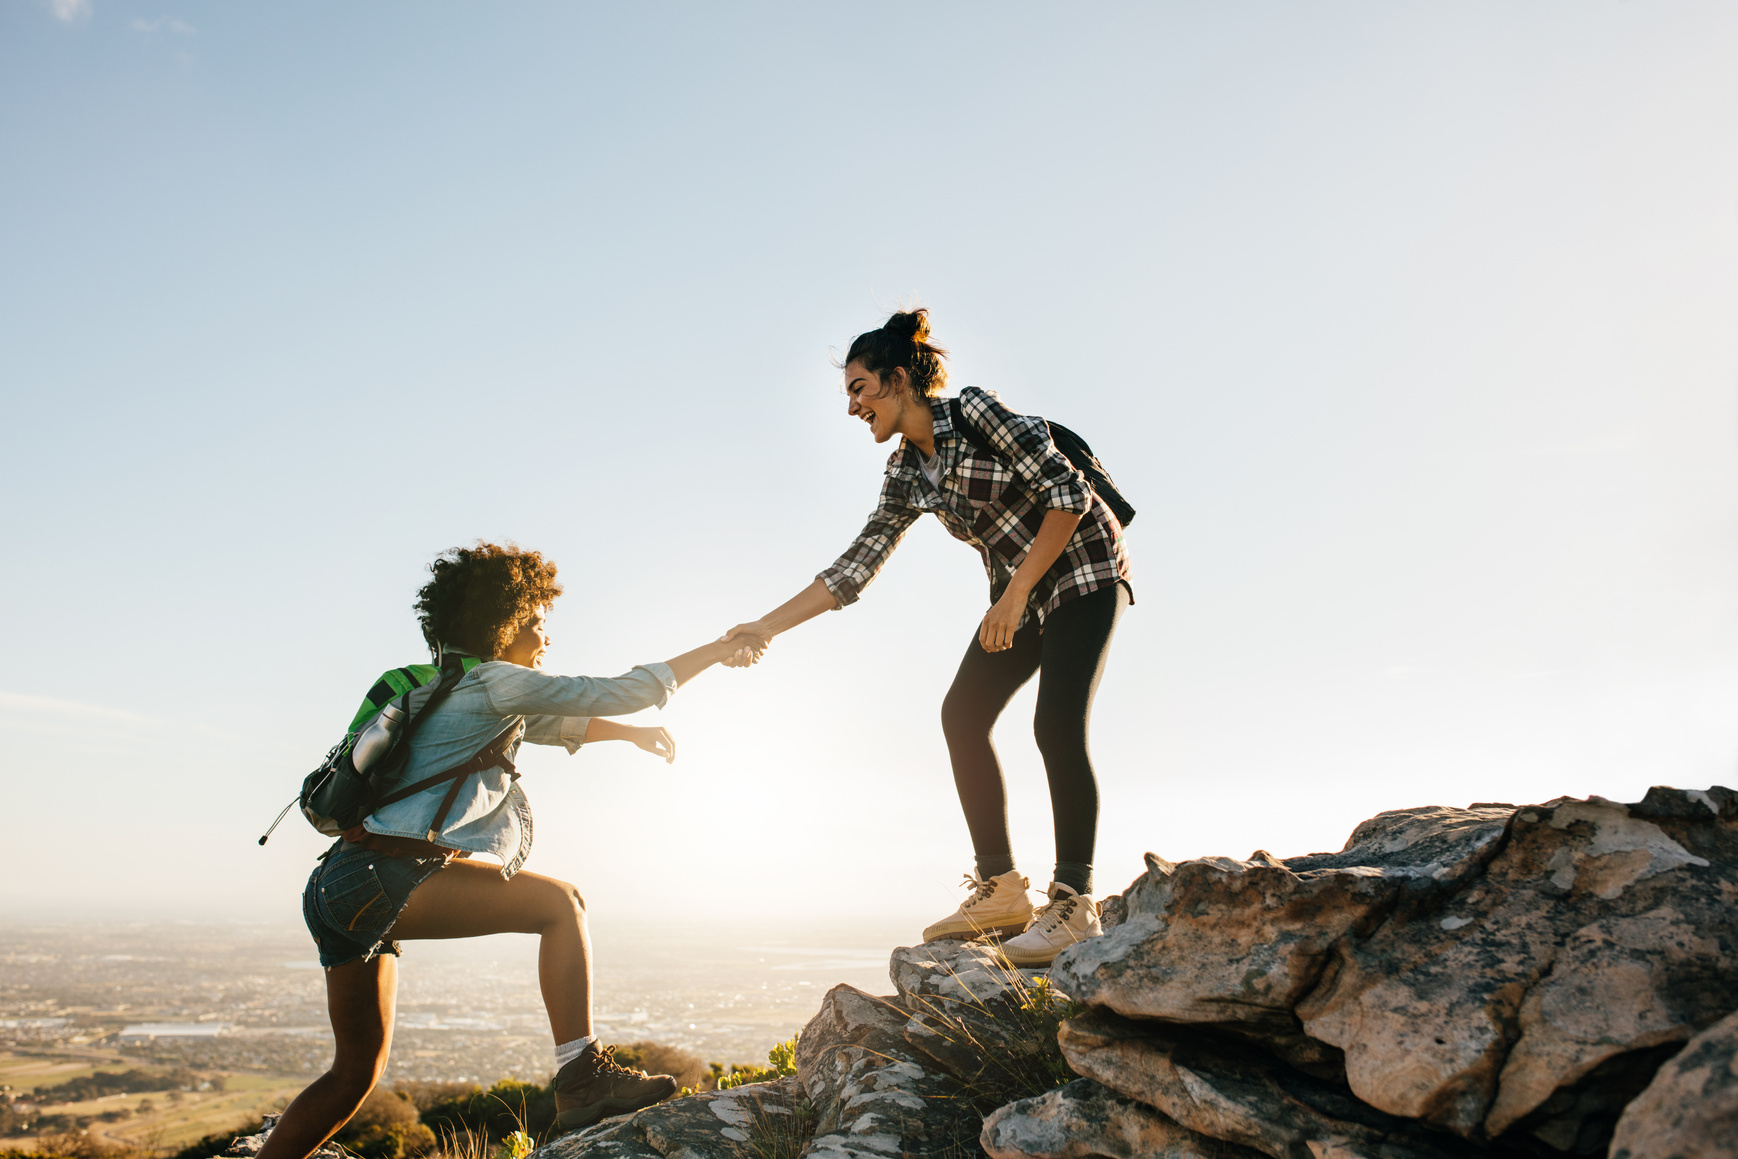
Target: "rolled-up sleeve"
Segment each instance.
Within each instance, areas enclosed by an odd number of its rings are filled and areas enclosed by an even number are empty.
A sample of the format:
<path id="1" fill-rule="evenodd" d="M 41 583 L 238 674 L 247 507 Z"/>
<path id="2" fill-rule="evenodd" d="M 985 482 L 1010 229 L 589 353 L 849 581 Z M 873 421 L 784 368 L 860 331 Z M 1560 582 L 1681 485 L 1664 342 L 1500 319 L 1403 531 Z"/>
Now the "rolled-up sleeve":
<path id="1" fill-rule="evenodd" d="M 528 743 L 565 746 L 570 754 L 574 753 L 585 743 L 591 720 L 590 716 L 560 716 L 545 715 L 526 717 L 523 740 Z"/>
<path id="2" fill-rule="evenodd" d="M 641 665 L 618 677 L 557 676 L 506 664 L 488 672 L 483 684 L 491 709 L 504 716 L 527 716 L 584 717 L 625 715 L 650 707 L 662 707 L 677 688 L 674 672 L 664 663 Z"/>
<path id="3" fill-rule="evenodd" d="M 856 602 L 862 591 L 873 581 L 894 549 L 921 513 L 906 501 L 904 489 L 895 478 L 888 476 L 885 480 L 876 508 L 852 544 L 836 561 L 817 576 L 825 585 L 841 607 Z"/>
<path id="4" fill-rule="evenodd" d="M 1016 414 L 1005 407 L 994 393 L 976 387 L 960 393 L 961 406 L 968 419 L 1022 478 L 1043 507 L 1084 515 L 1091 509 L 1091 491 L 1087 479 L 1054 444 L 1047 425 L 1042 418 Z"/>

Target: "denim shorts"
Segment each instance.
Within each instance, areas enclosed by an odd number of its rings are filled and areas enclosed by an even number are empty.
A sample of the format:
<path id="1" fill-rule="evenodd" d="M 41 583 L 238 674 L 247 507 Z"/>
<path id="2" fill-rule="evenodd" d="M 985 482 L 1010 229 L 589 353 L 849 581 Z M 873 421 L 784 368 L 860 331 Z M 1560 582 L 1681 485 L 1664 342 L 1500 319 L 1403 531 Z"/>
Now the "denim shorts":
<path id="1" fill-rule="evenodd" d="M 303 898 L 304 919 L 317 945 L 320 964 L 327 969 L 357 959 L 370 960 L 379 953 L 400 954 L 399 943 L 385 939 L 415 888 L 447 863 L 443 858 L 392 857 L 341 841 L 311 874 Z"/>

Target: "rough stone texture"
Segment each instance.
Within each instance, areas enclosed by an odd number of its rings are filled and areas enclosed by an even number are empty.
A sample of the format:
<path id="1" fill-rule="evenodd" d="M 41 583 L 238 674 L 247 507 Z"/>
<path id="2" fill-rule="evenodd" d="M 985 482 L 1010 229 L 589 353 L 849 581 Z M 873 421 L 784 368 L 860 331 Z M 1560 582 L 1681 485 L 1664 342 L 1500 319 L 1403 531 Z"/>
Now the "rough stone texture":
<path id="1" fill-rule="evenodd" d="M 1028 984 L 1045 971 L 1037 970 L 1019 971 L 1002 961 L 994 947 L 981 942 L 947 940 L 894 949 L 889 971 L 901 1004 L 911 1008 L 921 1007 L 936 999 L 954 1002 L 989 1003 L 1009 995 L 1023 980 Z"/>
<path id="2" fill-rule="evenodd" d="M 1333 1155 L 1349 1159 L 1447 1159 L 1474 1153 L 1466 1143 L 1362 1104 L 1341 1086 L 1315 1079 L 1288 1067 L 1263 1052 L 1234 1041 L 1101 1013 L 1091 1013 L 1065 1023 L 1060 1037 L 1064 1054 L 1075 1070 L 1124 1095 L 1148 1104 L 1191 1131 L 1283 1159 Z"/>
<path id="3" fill-rule="evenodd" d="M 1341 1085 L 1374 1108 L 1479 1142 L 1493 1138 L 1545 1153 L 1593 1154 L 1602 1150 L 1623 1107 L 1682 1044 L 1738 1005 L 1738 793 L 1655 788 L 1638 804 L 1562 799 L 1541 806 L 1479 805 L 1464 810 L 1437 807 L 1387 812 L 1358 826 L 1342 852 L 1279 860 L 1259 851 L 1246 861 L 1210 858 L 1174 865 L 1149 854 L 1147 872 L 1122 896 L 1125 919 L 1104 936 L 1064 951 L 1051 972 L 1058 989 L 1101 1010 L 1251 1043 L 1330 1086 Z"/>
<path id="4" fill-rule="evenodd" d="M 1661 1068 L 1650 1085 L 1627 1106 L 1617 1125 L 1610 1151 L 1611 1159 L 1732 1159 L 1738 1155 L 1738 1015 L 1734 1013 L 1690 1040 L 1679 1054 Z"/>
<path id="5" fill-rule="evenodd" d="M 795 1077 L 673 1100 L 626 1116 L 608 1119 L 592 1127 L 557 1138 L 533 1152 L 537 1159 L 576 1159 L 580 1156 L 616 1159 L 754 1159 L 769 1138 L 793 1137 L 800 1123 L 795 1104 L 804 1097 L 802 1086 Z"/>
<path id="6" fill-rule="evenodd" d="M 1186 1128 L 1146 1104 L 1125 1097 L 1089 1079 L 1081 1079 L 1039 1097 L 1020 1100 L 998 1110 L 986 1120 L 979 1142 L 992 1159 L 1257 1159 L 1259 1152 L 1206 1137 Z"/>
<path id="7" fill-rule="evenodd" d="M 1388 923 L 1367 938 L 1343 942 L 1326 980 L 1295 1010 L 1309 1036 L 1344 1049 L 1348 1082 L 1358 1097 L 1389 1112 L 1423 1119 L 1469 1138 L 1524 1132 L 1555 1149 L 1583 1152 L 1610 1130 L 1623 1103 L 1645 1084 L 1663 1057 L 1658 1047 L 1687 1039 L 1738 1005 L 1738 964 L 1723 947 L 1738 946 L 1733 902 L 1738 896 L 1738 797 L 1722 789 L 1705 804 L 1674 790 L 1654 790 L 1644 802 L 1629 807 L 1600 799 L 1564 800 L 1516 811 L 1503 847 L 1482 875 L 1421 920 Z M 1623 1055 L 1635 1065 L 1611 1065 Z"/>
<path id="8" fill-rule="evenodd" d="M 967 1083 L 986 1073 L 986 1054 L 1021 1057 L 1036 1055 L 1048 1046 L 1023 1032 L 1029 1020 L 1009 1015 L 1010 1007 L 1017 1006 L 1041 971 L 1020 971 L 1000 961 L 992 947 L 976 942 L 944 941 L 894 950 L 889 970 L 899 991 L 898 1005 L 912 1014 L 902 1029 L 902 1037 L 923 1059 Z"/>
<path id="9" fill-rule="evenodd" d="M 277 1113 L 263 1116 L 264 1128 L 260 1133 L 251 1136 L 237 1137 L 221 1154 L 224 1158 L 250 1159 L 258 1153 L 280 1117 Z M 346 1159 L 344 1151 L 334 1144 L 326 1143 L 316 1150 L 308 1159 Z"/>
<path id="10" fill-rule="evenodd" d="M 1051 971 L 1057 987 L 1077 1000 L 1131 1016 L 1194 1023 L 1222 1023 L 1260 1033 L 1294 1031 L 1293 1007 L 1315 986 L 1335 944 L 1344 936 L 1367 934 L 1404 900 L 1442 892 L 1471 874 L 1494 852 L 1508 817 L 1507 811 L 1432 808 L 1385 813 L 1359 826 L 1343 852 L 1282 862 L 1259 850 L 1246 862 L 1216 856 L 1175 865 L 1148 853 L 1148 872 L 1125 893 L 1126 918 L 1114 931 L 1065 950 Z"/>
<path id="11" fill-rule="evenodd" d="M 1343 851 L 1281 860 L 1259 850 L 1246 861 L 1212 857 L 1175 865 L 1149 854 L 1147 871 L 1108 908 L 1120 918 L 1103 936 L 1065 950 L 1049 973 L 1055 989 L 1087 1005 L 1061 1029 L 1062 1052 L 1084 1080 L 1000 1108 L 979 1124 L 966 1092 L 996 1064 L 1046 1046 L 1006 1010 L 1037 972 L 1013 973 L 987 944 L 947 941 L 895 950 L 890 968 L 898 995 L 881 999 L 843 985 L 830 992 L 798 1043 L 799 1088 L 786 1083 L 777 1099 L 808 1098 L 819 1125 L 803 1154 L 830 1158 L 969 1155 L 975 1137 L 996 1159 L 1151 1155 L 1175 1159 L 1466 1159 L 1471 1156 L 1610 1156 L 1614 1159 L 1738 1159 L 1738 793 L 1655 788 L 1639 803 L 1562 799 L 1538 806 L 1429 807 L 1384 813 L 1358 826 Z M 723 1121 L 721 1095 L 675 1102 L 563 1141 L 560 1156 L 735 1156 L 742 1141 L 700 1116 Z"/>
<path id="12" fill-rule="evenodd" d="M 846 984 L 829 991 L 817 1016 L 805 1027 L 797 1045 L 798 1074 L 819 1118 L 814 1138 L 802 1154 L 820 1159 L 865 1159 L 876 1156 L 950 1155 L 977 1133 L 979 1119 L 957 1095 L 956 1084 L 908 1043 L 903 1033 L 912 1015 L 889 999 L 873 997 Z"/>

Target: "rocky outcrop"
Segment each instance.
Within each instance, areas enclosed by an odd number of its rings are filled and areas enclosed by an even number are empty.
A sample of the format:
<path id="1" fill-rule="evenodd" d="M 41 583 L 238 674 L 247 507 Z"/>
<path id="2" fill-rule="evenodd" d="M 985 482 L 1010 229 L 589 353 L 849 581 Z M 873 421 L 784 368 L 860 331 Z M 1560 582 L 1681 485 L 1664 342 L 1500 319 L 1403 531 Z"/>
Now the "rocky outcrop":
<path id="1" fill-rule="evenodd" d="M 1281 860 L 1259 851 L 1246 862 L 1214 857 L 1175 865 L 1149 855 L 1148 872 L 1124 894 L 1125 921 L 1105 936 L 1065 951 L 1051 973 L 1058 987 L 1095 1010 L 1063 1030 L 1063 1050 L 1076 1069 L 1196 1130 L 1278 1156 L 1304 1153 L 1298 1147 L 1391 1148 L 1520 1147 L 1548 1154 L 1600 1154 L 1624 1108 L 1683 1044 L 1738 1006 L 1738 796 L 1723 788 L 1703 792 L 1656 789 L 1638 804 L 1563 799 L 1541 806 L 1414 809 L 1384 814 L 1359 826 L 1342 852 Z M 1334 1109 L 1316 1097 L 1336 1090 L 1352 1100 Z M 1240 1049 L 1261 1051 L 1273 1061 L 1257 1069 Z"/>
<path id="2" fill-rule="evenodd" d="M 281 1116 L 277 1114 L 263 1115 L 263 1128 L 258 1134 L 235 1138 L 221 1154 L 224 1159 L 253 1159 L 259 1152 Z M 314 1151 L 308 1159 L 347 1159 L 343 1149 L 331 1143 L 326 1143 Z"/>
<path id="3" fill-rule="evenodd" d="M 794 1154 L 806 1141 L 809 1128 L 801 1104 L 803 1089 L 795 1078 L 775 1082 L 752 1084 L 730 1090 L 708 1092 L 668 1102 L 623 1118 L 608 1119 L 595 1126 L 556 1139 L 535 1152 L 545 1159 L 575 1159 L 579 1156 L 619 1159 L 754 1159 L 769 1152 Z"/>
<path id="4" fill-rule="evenodd" d="M 1254 1159 L 1451 1159 L 1611 1155 L 1613 1159 L 1738 1158 L 1738 794 L 1719 787 L 1703 792 L 1655 788 L 1637 804 L 1564 798 L 1537 806 L 1428 807 L 1384 813 L 1358 826 L 1341 852 L 1297 857 L 1206 858 L 1175 864 L 1149 854 L 1146 873 L 1105 907 L 1105 935 L 1066 950 L 1046 976 L 1003 966 L 990 945 L 946 941 L 893 952 L 893 996 L 835 987 L 799 1039 L 797 1080 L 670 1103 L 547 1146 L 550 1157 L 771 1154 L 739 1119 L 748 1098 L 814 1128 L 806 1140 L 784 1139 L 778 1154 L 841 1157 L 969 1154 L 974 1137 L 994 1159 Z M 1059 992 L 1074 1003 L 1057 1031 Z"/>
<path id="5" fill-rule="evenodd" d="M 984 1150 L 995 1159 L 1247 1159 L 1259 1159 L 1260 1153 L 1207 1137 L 1186 1128 L 1142 1102 L 1125 1097 L 1089 1079 L 1080 1079 L 1043 1095 L 1016 1101 L 993 1113 L 984 1123 L 981 1139 Z"/>

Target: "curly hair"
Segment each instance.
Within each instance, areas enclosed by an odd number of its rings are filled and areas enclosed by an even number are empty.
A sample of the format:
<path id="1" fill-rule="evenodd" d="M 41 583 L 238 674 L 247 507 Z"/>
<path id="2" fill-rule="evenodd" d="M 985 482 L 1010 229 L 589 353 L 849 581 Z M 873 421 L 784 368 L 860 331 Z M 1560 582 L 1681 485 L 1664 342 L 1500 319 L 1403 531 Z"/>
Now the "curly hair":
<path id="1" fill-rule="evenodd" d="M 547 606 L 564 591 L 556 578 L 556 565 L 535 551 L 523 551 L 513 544 L 499 545 L 478 540 L 474 546 L 450 548 L 428 565 L 433 578 L 418 591 L 414 607 L 431 650 L 441 643 L 487 658 L 498 657 L 536 611 Z"/>

